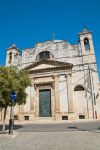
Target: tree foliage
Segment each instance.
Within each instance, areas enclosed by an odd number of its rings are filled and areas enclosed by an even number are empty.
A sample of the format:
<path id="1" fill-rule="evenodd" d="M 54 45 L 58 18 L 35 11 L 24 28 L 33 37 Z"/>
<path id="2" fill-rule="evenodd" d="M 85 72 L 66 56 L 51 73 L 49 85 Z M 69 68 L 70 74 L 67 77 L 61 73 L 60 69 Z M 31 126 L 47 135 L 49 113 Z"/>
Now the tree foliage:
<path id="1" fill-rule="evenodd" d="M 4 109 L 3 126 L 3 131 L 5 131 L 5 123 L 6 117 L 7 107 L 12 105 L 12 101 L 10 97 L 11 93 L 14 91 L 16 92 L 17 96 L 17 98 L 15 102 L 14 100 L 14 105 L 17 104 L 19 105 L 24 104 L 26 103 L 26 99 L 27 95 L 26 92 L 26 88 L 29 86 L 31 86 L 31 80 L 30 80 L 28 72 L 21 70 L 16 69 L 18 68 L 10 67 L 0 67 L 0 107 L 3 107 Z"/>
<path id="2" fill-rule="evenodd" d="M 28 72 L 21 70 L 17 70 L 17 68 L 9 67 L 0 67 L 0 106 L 3 107 L 7 107 L 11 105 L 11 101 L 10 96 L 13 91 L 15 91 L 17 95 L 17 100 L 16 98 L 15 104 L 17 103 L 18 105 L 23 104 L 25 104 L 26 100 L 26 97 L 27 95 L 25 91 L 27 87 L 31 85 L 31 83 Z"/>

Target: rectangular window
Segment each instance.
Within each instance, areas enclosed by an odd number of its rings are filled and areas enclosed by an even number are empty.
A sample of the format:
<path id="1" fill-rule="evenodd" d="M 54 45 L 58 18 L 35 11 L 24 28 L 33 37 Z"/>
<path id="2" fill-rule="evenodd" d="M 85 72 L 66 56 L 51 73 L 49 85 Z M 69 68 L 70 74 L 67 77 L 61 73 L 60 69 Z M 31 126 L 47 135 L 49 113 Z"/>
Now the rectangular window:
<path id="1" fill-rule="evenodd" d="M 85 119 L 85 115 L 79 115 L 79 119 Z"/>
<path id="2" fill-rule="evenodd" d="M 68 116 L 62 116 L 62 120 L 68 120 Z"/>
<path id="3" fill-rule="evenodd" d="M 24 120 L 29 120 L 29 116 L 24 116 Z"/>
<path id="4" fill-rule="evenodd" d="M 14 115 L 14 120 L 18 120 L 18 116 L 16 115 Z"/>

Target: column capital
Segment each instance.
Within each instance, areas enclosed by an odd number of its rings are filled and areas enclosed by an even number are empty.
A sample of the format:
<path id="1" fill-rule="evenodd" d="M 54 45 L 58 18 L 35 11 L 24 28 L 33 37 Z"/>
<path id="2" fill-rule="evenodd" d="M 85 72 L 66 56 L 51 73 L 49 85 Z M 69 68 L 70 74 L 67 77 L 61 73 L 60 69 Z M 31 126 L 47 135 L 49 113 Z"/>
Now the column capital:
<path id="1" fill-rule="evenodd" d="M 32 87 L 33 85 L 34 87 L 34 82 L 35 78 L 31 78 Z"/>
<path id="2" fill-rule="evenodd" d="M 58 78 L 59 78 L 59 77 L 58 73 L 57 75 L 52 75 L 52 77 L 53 79 Z"/>
<path id="3" fill-rule="evenodd" d="M 70 73 L 66 74 L 65 75 L 66 79 L 67 77 L 71 77 L 73 75 Z"/>

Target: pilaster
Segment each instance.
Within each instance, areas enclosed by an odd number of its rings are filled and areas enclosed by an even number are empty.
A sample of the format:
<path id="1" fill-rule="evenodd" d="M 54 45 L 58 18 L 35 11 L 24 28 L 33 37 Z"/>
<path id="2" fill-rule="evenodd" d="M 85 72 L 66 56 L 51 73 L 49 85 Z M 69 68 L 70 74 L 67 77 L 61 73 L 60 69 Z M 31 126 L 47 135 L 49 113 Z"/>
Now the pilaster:
<path id="1" fill-rule="evenodd" d="M 66 76 L 67 84 L 67 92 L 68 106 L 68 111 L 69 113 L 73 113 L 74 112 L 73 99 L 72 85 L 72 78 L 71 74 L 67 74 Z"/>
<path id="2" fill-rule="evenodd" d="M 57 75 L 55 76 L 54 77 L 54 89 L 55 93 L 54 91 L 55 96 L 54 94 L 55 98 L 55 106 L 54 110 L 55 114 L 55 118 L 56 120 L 60 120 L 61 119 L 60 112 L 60 103 L 59 90 L 59 76 Z"/>

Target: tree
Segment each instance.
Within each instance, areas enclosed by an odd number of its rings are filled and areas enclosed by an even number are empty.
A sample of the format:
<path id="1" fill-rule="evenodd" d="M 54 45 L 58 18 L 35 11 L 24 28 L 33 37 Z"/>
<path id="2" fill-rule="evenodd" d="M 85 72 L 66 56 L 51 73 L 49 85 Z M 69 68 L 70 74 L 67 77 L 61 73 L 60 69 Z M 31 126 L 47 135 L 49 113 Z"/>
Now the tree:
<path id="1" fill-rule="evenodd" d="M 11 106 L 12 104 L 12 100 L 11 102 L 10 96 L 13 91 L 16 91 L 17 97 L 16 101 L 14 101 L 14 105 L 18 104 L 19 105 L 24 104 L 26 103 L 26 99 L 27 95 L 25 91 L 28 86 L 31 86 L 31 80 L 30 80 L 28 72 L 27 72 L 23 70 L 18 70 L 17 68 L 11 67 L 0 67 L 0 107 L 3 107 L 4 108 L 3 125 L 3 131 L 5 131 L 5 128 L 6 114 L 8 106 Z"/>

